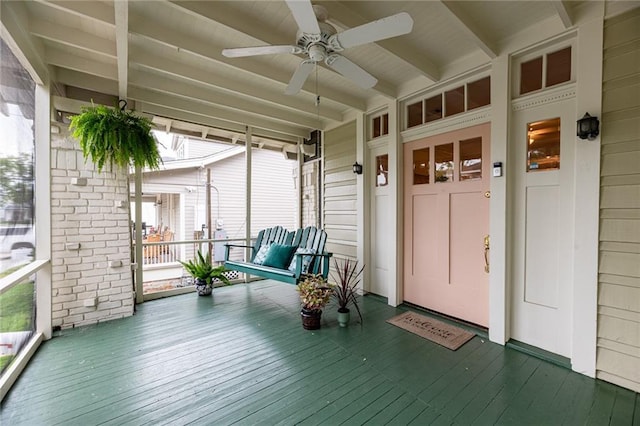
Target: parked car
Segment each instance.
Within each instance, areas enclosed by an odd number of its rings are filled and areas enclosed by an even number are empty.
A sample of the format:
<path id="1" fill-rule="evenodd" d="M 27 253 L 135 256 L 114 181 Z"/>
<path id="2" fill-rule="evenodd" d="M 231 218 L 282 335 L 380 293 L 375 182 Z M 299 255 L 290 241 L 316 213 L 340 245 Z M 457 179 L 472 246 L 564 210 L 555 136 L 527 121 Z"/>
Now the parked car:
<path id="1" fill-rule="evenodd" d="M 35 239 L 34 230 L 32 225 L 17 225 L 15 226 L 0 226 L 0 259 L 11 258 L 13 250 L 24 249 L 34 250 L 35 245 Z"/>

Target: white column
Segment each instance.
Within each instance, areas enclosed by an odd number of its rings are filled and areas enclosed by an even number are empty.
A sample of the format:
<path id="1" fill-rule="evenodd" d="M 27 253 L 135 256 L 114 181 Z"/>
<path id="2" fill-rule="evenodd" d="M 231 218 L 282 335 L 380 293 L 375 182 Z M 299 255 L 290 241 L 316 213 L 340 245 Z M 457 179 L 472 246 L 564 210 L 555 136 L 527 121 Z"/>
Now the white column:
<path id="1" fill-rule="evenodd" d="M 365 204 L 367 179 L 366 178 L 369 172 L 366 168 L 365 160 L 366 156 L 365 152 L 366 148 L 365 135 L 365 117 L 364 113 L 358 113 L 356 119 L 356 157 L 355 161 L 363 166 L 363 173 L 359 175 L 356 174 L 356 215 L 357 245 L 356 252 L 358 261 L 361 265 L 365 262 L 368 244 L 370 244 L 369 233 L 365 232 L 368 221 L 368 210 Z M 362 281 L 365 282 L 369 277 L 369 265 L 365 265 L 365 269 Z"/>
<path id="2" fill-rule="evenodd" d="M 248 126 L 247 125 L 245 134 L 246 146 L 245 144 L 246 176 L 246 191 L 245 198 L 246 196 L 245 215 L 245 245 L 251 245 L 251 198 L 252 176 L 252 127 Z M 251 253 L 250 249 L 245 249 L 245 259 L 249 260 Z"/>
<path id="3" fill-rule="evenodd" d="M 576 137 L 575 162 L 575 171 L 574 248 L 574 269 L 572 341 L 573 345 L 571 360 L 573 370 L 595 378 L 596 360 L 597 328 L 598 256 L 599 236 L 600 151 L 600 136 L 593 140 L 582 140 Z M 576 59 L 577 80 L 576 97 L 576 120 L 582 117 L 585 112 L 602 119 L 602 80 L 604 3 L 600 3 L 591 20 L 579 26 L 578 33 Z"/>
<path id="4" fill-rule="evenodd" d="M 508 162 L 508 149 L 510 114 L 511 109 L 509 56 L 505 54 L 492 61 L 491 90 L 491 163 L 501 162 L 503 166 L 503 177 L 491 177 L 490 222 L 490 270 L 489 287 L 489 337 L 492 341 L 503 345 L 509 338 L 509 327 L 510 315 L 508 298 L 507 277 L 508 263 L 510 259 L 507 253 L 507 181 L 511 179 L 510 166 Z"/>
<path id="5" fill-rule="evenodd" d="M 50 159 L 51 151 L 50 137 L 51 125 L 51 102 L 49 84 L 44 85 L 36 85 L 35 92 L 35 177 L 35 190 L 37 194 L 34 201 L 38 220 L 35 221 L 36 255 L 37 260 L 51 260 L 51 203 L 50 190 L 51 186 L 50 171 L 51 163 Z M 36 274 L 36 305 L 37 309 L 36 322 L 36 332 L 43 333 L 45 340 L 52 337 L 52 297 L 51 262 Z"/>
<path id="6" fill-rule="evenodd" d="M 390 224 L 396 229 L 390 234 L 396 237 L 390 239 L 389 253 L 395 253 L 395 258 L 389 262 L 388 279 L 389 277 L 388 300 L 388 304 L 392 306 L 399 306 L 403 301 L 403 238 L 404 234 L 403 223 L 403 191 L 402 172 L 403 168 L 402 151 L 402 145 L 400 141 L 400 128 L 399 124 L 400 114 L 397 100 L 389 103 L 388 109 L 389 131 L 389 144 L 388 148 L 389 168 L 389 192 Z"/>

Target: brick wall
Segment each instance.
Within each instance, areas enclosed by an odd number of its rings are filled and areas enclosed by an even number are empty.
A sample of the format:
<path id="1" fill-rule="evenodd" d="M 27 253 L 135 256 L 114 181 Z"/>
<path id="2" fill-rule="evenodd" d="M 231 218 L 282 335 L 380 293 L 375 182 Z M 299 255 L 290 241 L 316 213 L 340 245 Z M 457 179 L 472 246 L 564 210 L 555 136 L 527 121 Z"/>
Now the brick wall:
<path id="1" fill-rule="evenodd" d="M 52 315 L 54 328 L 70 328 L 133 315 L 133 301 L 132 274 L 130 264 L 129 210 L 127 175 L 124 171 L 112 172 L 107 168 L 101 173 L 97 172 L 90 161 L 85 163 L 78 143 L 72 138 L 64 125 L 59 125 L 61 132 L 52 134 L 51 177 L 52 282 Z M 121 261 L 122 266 L 114 265 L 113 261 Z"/>

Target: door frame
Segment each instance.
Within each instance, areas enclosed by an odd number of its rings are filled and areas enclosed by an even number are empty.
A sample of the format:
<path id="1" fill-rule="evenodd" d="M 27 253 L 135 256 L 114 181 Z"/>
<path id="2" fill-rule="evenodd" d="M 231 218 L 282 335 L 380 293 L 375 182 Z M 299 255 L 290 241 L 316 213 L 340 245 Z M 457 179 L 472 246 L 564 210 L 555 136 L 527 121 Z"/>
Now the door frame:
<path id="1" fill-rule="evenodd" d="M 376 248 L 376 238 L 377 236 L 375 231 L 376 215 L 375 209 L 373 209 L 373 203 L 376 198 L 376 188 L 375 183 L 376 175 L 375 171 L 376 163 L 376 157 L 382 155 L 389 155 L 389 148 L 387 138 L 382 138 L 369 144 L 368 155 L 364 169 L 370 179 L 366 180 L 368 187 L 369 196 L 367 208 L 369 209 L 368 224 L 369 222 L 369 238 L 370 246 L 366 263 L 370 266 L 369 273 L 370 280 L 374 277 Z M 394 237 L 393 232 L 393 223 L 391 219 L 391 193 L 393 185 L 390 182 L 387 187 L 388 195 L 388 200 L 387 207 L 389 210 L 388 222 L 389 230 L 389 240 Z M 393 280 L 389 279 L 391 275 L 393 259 L 390 257 L 387 273 L 388 282 L 384 297 L 388 298 L 396 290 L 392 284 Z M 366 284 L 364 289 L 368 292 L 371 288 L 370 284 Z M 391 171 L 389 171 L 388 177 L 391 178 Z"/>

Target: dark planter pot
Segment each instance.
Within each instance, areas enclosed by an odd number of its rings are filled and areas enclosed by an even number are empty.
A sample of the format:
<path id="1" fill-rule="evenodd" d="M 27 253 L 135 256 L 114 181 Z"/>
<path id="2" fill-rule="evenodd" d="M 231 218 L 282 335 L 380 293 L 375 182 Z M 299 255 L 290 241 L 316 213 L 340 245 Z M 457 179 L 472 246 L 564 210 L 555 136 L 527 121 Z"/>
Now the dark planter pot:
<path id="1" fill-rule="evenodd" d="M 309 330 L 315 330 L 320 329 L 320 322 L 322 311 L 320 310 L 308 310 L 303 308 L 301 311 L 302 324 L 304 329 Z"/>
<path id="2" fill-rule="evenodd" d="M 197 292 L 199 296 L 207 296 L 212 294 L 212 289 L 213 289 L 211 285 L 206 283 L 206 281 L 196 278 L 195 281 L 195 285 Z"/>

